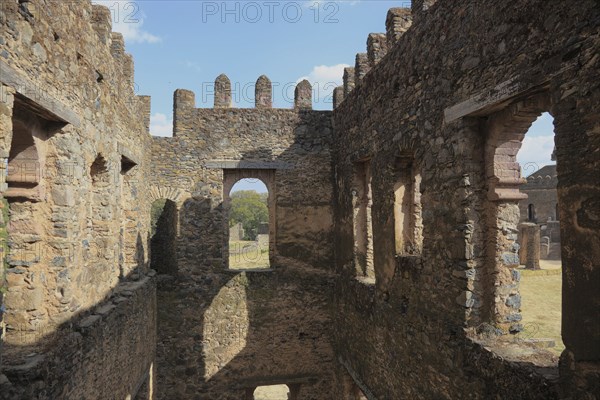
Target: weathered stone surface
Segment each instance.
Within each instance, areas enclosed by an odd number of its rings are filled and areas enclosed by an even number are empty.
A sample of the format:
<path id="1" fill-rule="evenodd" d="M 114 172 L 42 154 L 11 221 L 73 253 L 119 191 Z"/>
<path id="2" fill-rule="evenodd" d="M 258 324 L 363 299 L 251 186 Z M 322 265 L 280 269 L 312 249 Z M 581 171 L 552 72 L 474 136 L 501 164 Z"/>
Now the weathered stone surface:
<path id="1" fill-rule="evenodd" d="M 9 202 L 10 216 L 7 243 L 1 235 L 2 264 L 8 251 L 7 291 L 2 310 L 2 368 L 8 380 L 0 392 L 14 394 L 14 398 L 112 398 L 133 395 L 139 381 L 146 378 L 155 347 L 154 286 L 149 280 L 143 295 L 121 306 L 128 319 L 115 308 L 105 306 L 102 322 L 88 326 L 84 340 L 74 331 L 86 314 L 108 298 L 121 280 L 126 280 L 135 272 L 140 279 L 148 269 L 149 197 L 145 183 L 151 138 L 148 132 L 150 113 L 149 98 L 139 99 L 134 93 L 132 57 L 125 54 L 122 34 L 111 34 L 111 13 L 108 8 L 85 1 L 75 6 L 67 2 L 8 2 L 0 5 L 0 51 L 3 55 L 0 68 L 0 193 Z M 27 354 L 43 355 L 36 365 L 26 362 Z"/>
<path id="2" fill-rule="evenodd" d="M 231 109 L 231 83 L 225 75 L 216 79 L 214 109 L 197 109 L 193 92 L 180 89 L 174 93 L 174 138 L 149 138 L 150 98 L 134 96 L 133 58 L 125 52 L 123 35 L 111 32 L 111 10 L 86 2 L 33 1 L 2 1 L 0 17 L 0 194 L 9 201 L 10 220 L 0 219 L 2 273 L 8 286 L 2 292 L 0 390 L 2 398 L 70 398 L 251 399 L 256 386 L 288 383 L 292 400 L 345 399 L 529 398 L 533 399 L 592 398 L 599 391 L 600 321 L 597 316 L 600 249 L 599 204 L 600 104 L 599 10 L 596 2 L 493 1 L 465 2 L 414 0 L 411 11 L 395 8 L 388 13 L 385 34 L 372 34 L 354 67 L 344 70 L 344 85 L 334 91 L 335 112 L 312 111 L 312 88 L 306 80 L 296 86 L 294 110 L 271 109 L 271 84 L 265 76 L 256 81 L 256 109 Z M 562 238 L 564 350 L 560 364 L 535 341 L 522 338 L 528 323 L 522 318 L 518 251 L 528 247 L 518 232 L 525 183 L 516 158 L 528 127 L 544 111 L 554 116 L 557 169 L 548 181 L 557 188 L 559 224 L 542 220 Z M 235 181 L 245 177 L 263 180 L 269 190 L 269 270 L 242 272 L 227 269 L 229 192 Z M 150 203 L 162 199 L 170 200 L 159 234 L 150 242 Z M 160 267 L 158 297 L 149 261 L 152 246 Z"/>

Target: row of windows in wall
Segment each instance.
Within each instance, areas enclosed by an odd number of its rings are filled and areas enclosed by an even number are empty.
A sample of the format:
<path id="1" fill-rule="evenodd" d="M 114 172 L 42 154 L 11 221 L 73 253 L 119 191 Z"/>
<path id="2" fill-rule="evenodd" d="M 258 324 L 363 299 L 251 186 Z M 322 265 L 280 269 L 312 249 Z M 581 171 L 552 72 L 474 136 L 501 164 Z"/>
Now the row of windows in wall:
<path id="1" fill-rule="evenodd" d="M 419 255 L 422 249 L 423 239 L 423 234 L 421 198 L 421 176 L 420 169 L 413 156 L 401 156 L 396 158 L 394 169 L 394 201 L 393 208 L 395 253 L 399 256 L 406 256 Z M 374 279 L 372 215 L 371 211 L 372 201 L 372 170 L 370 159 L 355 163 L 352 187 L 353 229 L 354 243 L 354 263 L 357 275 L 362 278 Z"/>

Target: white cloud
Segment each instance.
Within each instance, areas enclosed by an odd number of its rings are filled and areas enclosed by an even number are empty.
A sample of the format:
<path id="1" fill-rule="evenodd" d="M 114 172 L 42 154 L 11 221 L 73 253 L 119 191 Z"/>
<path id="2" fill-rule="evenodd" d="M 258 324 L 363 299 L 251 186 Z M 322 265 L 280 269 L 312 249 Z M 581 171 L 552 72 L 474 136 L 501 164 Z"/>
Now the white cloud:
<path id="1" fill-rule="evenodd" d="M 150 122 L 150 131 L 151 135 L 155 136 L 168 137 L 172 137 L 173 127 L 173 123 L 172 119 L 164 114 L 160 113 L 156 113 L 151 115 Z"/>
<path id="2" fill-rule="evenodd" d="M 325 65 L 315 66 L 309 75 L 299 78 L 297 82 L 299 82 L 305 79 L 309 81 L 313 87 L 314 99 L 314 103 L 321 103 L 332 104 L 332 94 L 335 87 L 342 85 L 343 79 L 344 68 L 349 67 L 349 64 L 336 64 L 338 65 L 327 66 Z"/>
<path id="3" fill-rule="evenodd" d="M 546 165 L 555 163 L 550 159 L 554 148 L 554 135 L 538 136 L 534 136 L 527 134 L 524 139 L 520 150 L 517 155 L 517 159 L 521 167 L 523 176 L 527 176 Z"/>
<path id="4" fill-rule="evenodd" d="M 93 0 L 93 3 L 103 5 L 109 8 L 111 12 L 112 26 L 112 31 L 121 33 L 128 44 L 135 43 L 157 43 L 162 41 L 161 38 L 142 29 L 144 23 L 145 15 L 137 2 L 128 0 L 127 1 L 119 0 Z"/>

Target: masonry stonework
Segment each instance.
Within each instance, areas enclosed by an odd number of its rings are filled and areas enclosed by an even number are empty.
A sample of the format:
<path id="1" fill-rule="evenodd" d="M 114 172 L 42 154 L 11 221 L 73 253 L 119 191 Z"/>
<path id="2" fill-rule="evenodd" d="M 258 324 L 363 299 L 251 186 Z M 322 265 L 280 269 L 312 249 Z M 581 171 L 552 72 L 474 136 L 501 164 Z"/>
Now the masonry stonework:
<path id="1" fill-rule="evenodd" d="M 54 1 L 5 1 L 0 8 L 1 43 L 0 78 L 0 164 L 8 166 L 1 191 L 9 206 L 8 236 L 4 272 L 6 291 L 4 299 L 1 393 L 3 398 L 42 399 L 77 398 L 92 399 L 133 396 L 148 375 L 154 361 L 155 335 L 154 280 L 148 276 L 148 201 L 144 185 L 149 159 L 149 98 L 137 96 L 134 90 L 132 58 L 124 52 L 122 35 L 111 32 L 110 10 L 86 1 L 77 4 Z"/>
<path id="2" fill-rule="evenodd" d="M 356 64 L 344 70 L 343 85 L 334 90 L 334 111 L 312 110 L 313 87 L 305 80 L 297 85 L 292 109 L 272 108 L 272 82 L 264 75 L 256 80 L 256 108 L 232 108 L 231 79 L 223 74 L 215 79 L 214 107 L 196 104 L 194 92 L 179 88 L 173 95 L 173 138 L 149 136 L 150 98 L 136 95 L 132 57 L 126 54 L 122 35 L 111 32 L 110 10 L 83 0 L 79 3 L 6 0 L 0 7 L 0 191 L 9 213 L 0 219 L 2 260 L 0 390 L 1 399 L 253 399 L 256 387 L 287 384 L 292 400 L 427 399 L 594 399 L 600 391 L 599 265 L 600 131 L 600 10 L 596 1 L 565 2 L 533 0 L 458 2 L 446 0 L 414 0 L 411 9 L 393 8 L 382 19 L 386 32 L 369 34 L 365 52 L 350 56 Z M 557 174 L 552 175 L 560 224 L 548 221 L 548 229 L 560 230 L 563 283 L 562 338 L 566 348 L 559 358 L 529 342 L 520 311 L 519 228 L 526 187 L 516 157 L 528 128 L 542 112 L 550 112 L 555 122 Z M 249 270 L 229 269 L 229 233 L 230 191 L 237 180 L 260 179 L 268 188 L 268 268 Z M 149 220 L 153 203 L 165 204 L 154 227 Z"/>

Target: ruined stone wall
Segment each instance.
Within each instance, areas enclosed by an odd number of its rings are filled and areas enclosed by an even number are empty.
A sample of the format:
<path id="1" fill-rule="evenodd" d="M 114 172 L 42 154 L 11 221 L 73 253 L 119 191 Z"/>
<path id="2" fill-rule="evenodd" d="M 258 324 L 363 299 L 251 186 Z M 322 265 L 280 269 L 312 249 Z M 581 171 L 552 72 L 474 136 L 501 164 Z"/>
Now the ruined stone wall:
<path id="1" fill-rule="evenodd" d="M 87 0 L 75 3 L 55 1 L 10 1 L 3 1 L 0 10 L 0 162 L 2 175 L 1 194 L 10 204 L 5 306 L 6 333 L 2 353 L 3 369 L 15 386 L 10 390 L 3 390 L 11 383 L 3 380 L 2 393 L 28 391 L 17 398 L 59 398 L 55 394 L 68 392 L 70 398 L 113 398 L 112 394 L 92 391 L 110 388 L 116 393 L 134 394 L 131 384 L 144 376 L 153 355 L 153 332 L 154 292 L 150 281 L 143 297 L 102 312 L 102 320 L 90 327 L 82 339 L 70 329 L 113 295 L 120 281 L 141 279 L 148 269 L 149 196 L 145 185 L 150 143 L 149 126 L 150 98 L 134 95 L 133 58 L 124 52 L 123 36 L 111 32 L 111 14 L 107 7 L 94 6 Z M 129 316 L 117 314 L 120 307 L 125 307 Z M 118 343 L 108 344 L 115 338 L 120 338 Z M 60 353 L 52 353 L 50 349 L 61 349 Z"/>
<path id="2" fill-rule="evenodd" d="M 557 215 L 557 203 L 558 203 L 556 166 L 546 166 L 537 172 L 527 177 L 527 182 L 519 189 L 529 197 L 519 203 L 521 221 L 527 221 L 529 216 L 528 213 L 528 208 L 531 203 L 535 208 L 535 215 L 537 223 L 544 223 L 550 220 L 555 221 L 559 220 L 559 215 Z"/>
<path id="3" fill-rule="evenodd" d="M 338 376 L 349 372 L 376 398 L 553 398 L 598 390 L 599 340 L 591 299 L 599 296 L 591 289 L 598 280 L 599 230 L 587 217 L 597 207 L 600 183 L 597 173 L 600 125 L 595 105 L 599 100 L 599 10 L 595 1 L 572 4 L 539 1 L 483 2 L 438 1 L 415 16 L 413 24 L 377 63 L 366 64 L 363 57 L 357 57 L 357 66 L 346 71 L 344 88 L 336 90 L 334 163 L 336 167 L 336 269 L 340 276 L 335 288 L 335 351 L 343 366 Z M 557 361 L 526 345 L 519 308 L 517 234 L 520 173 L 515 157 L 527 128 L 543 111 L 549 111 L 555 119 L 562 238 L 570 237 L 563 245 L 566 284 L 563 288 L 563 339 L 567 348 L 563 356 L 560 389 L 546 378 L 558 375 Z M 420 171 L 420 204 L 422 220 L 422 249 L 410 255 L 395 252 L 394 196 L 399 158 Z M 375 285 L 357 278 L 354 264 L 353 207 L 357 163 L 370 159 Z M 388 17 L 388 38 L 398 37 L 393 30 L 402 13 L 395 8 Z M 527 361 L 549 368 L 545 377 L 527 370 Z M 344 397 L 341 387 L 335 398 Z"/>
<path id="4" fill-rule="evenodd" d="M 331 268 L 333 260 L 332 243 L 331 112 L 311 111 L 311 91 L 306 81 L 297 91 L 297 109 L 271 109 L 270 83 L 266 77 L 260 77 L 257 87 L 257 109 L 233 109 L 227 91 L 229 80 L 223 75 L 216 79 L 215 109 L 195 108 L 193 92 L 178 90 L 175 94 L 174 138 L 155 138 L 153 145 L 153 197 L 166 197 L 178 204 L 178 278 L 160 276 L 159 295 L 158 398 L 181 398 L 239 399 L 251 394 L 254 387 L 275 384 L 296 385 L 299 389 L 298 399 L 314 399 L 333 398 L 330 392 L 334 357 L 329 340 L 331 331 L 328 307 L 332 283 Z M 239 178 L 262 179 L 269 191 L 270 270 L 241 272 L 227 269 L 229 227 L 227 221 L 229 190 Z"/>

